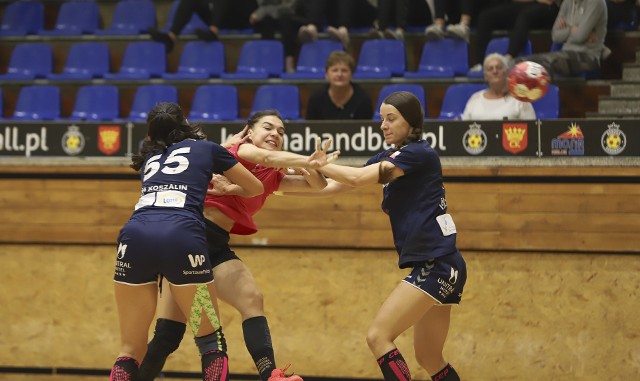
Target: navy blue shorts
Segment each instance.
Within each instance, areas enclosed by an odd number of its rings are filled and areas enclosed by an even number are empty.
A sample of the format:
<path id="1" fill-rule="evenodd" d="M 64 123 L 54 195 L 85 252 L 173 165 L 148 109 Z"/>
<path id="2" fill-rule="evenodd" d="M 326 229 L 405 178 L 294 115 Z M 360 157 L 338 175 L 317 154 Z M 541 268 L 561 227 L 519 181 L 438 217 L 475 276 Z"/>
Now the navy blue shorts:
<path id="1" fill-rule="evenodd" d="M 134 215 L 121 230 L 118 239 L 118 247 L 115 270 L 114 281 L 121 283 L 136 285 L 155 283 L 161 273 L 171 283 L 175 285 L 189 285 L 209 283 L 213 280 L 211 265 L 207 251 L 207 244 L 203 222 L 193 218 L 169 213 Z"/>
<path id="2" fill-rule="evenodd" d="M 467 276 L 466 264 L 460 252 L 456 251 L 455 253 L 439 257 L 415 264 L 412 271 L 403 281 L 408 283 L 424 292 L 443 305 L 460 303 Z"/>
<path id="3" fill-rule="evenodd" d="M 213 267 L 230 260 L 239 258 L 229 246 L 230 234 L 210 220 L 205 219 L 207 241 L 209 258 Z"/>

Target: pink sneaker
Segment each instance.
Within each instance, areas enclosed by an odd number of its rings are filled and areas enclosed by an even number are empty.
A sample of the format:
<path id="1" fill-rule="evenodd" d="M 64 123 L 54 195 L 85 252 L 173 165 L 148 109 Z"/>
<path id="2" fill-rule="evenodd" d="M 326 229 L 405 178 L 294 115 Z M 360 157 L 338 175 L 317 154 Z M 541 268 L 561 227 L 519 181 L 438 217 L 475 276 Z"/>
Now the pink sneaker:
<path id="1" fill-rule="evenodd" d="M 296 375 L 292 375 L 288 376 L 285 375 L 285 371 L 290 367 L 290 363 L 283 369 L 274 369 L 271 374 L 271 375 L 268 380 L 269 381 L 303 381 L 303 380 L 300 376 Z"/>

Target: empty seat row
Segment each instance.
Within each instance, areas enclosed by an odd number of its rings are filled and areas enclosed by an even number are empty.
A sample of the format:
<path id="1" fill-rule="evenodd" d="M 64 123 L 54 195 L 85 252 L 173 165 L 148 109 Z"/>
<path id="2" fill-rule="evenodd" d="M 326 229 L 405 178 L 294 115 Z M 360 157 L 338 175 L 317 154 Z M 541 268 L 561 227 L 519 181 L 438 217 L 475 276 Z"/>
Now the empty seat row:
<path id="1" fill-rule="evenodd" d="M 194 121 L 219 121 L 239 119 L 239 100 L 237 88 L 233 85 L 218 84 L 216 85 L 202 85 L 197 88 L 190 106 L 188 118 Z M 121 119 L 120 104 L 118 87 L 111 85 L 87 85 L 79 89 L 70 119 L 92 121 Z M 21 120 L 52 120 L 61 119 L 60 89 L 56 86 L 42 85 L 24 87 L 20 91 L 15 109 L 10 119 Z M 302 120 L 299 88 L 295 85 L 259 85 L 253 100 L 251 112 L 267 109 L 277 109 L 285 120 Z M 122 119 L 134 121 L 145 121 L 149 110 L 158 102 L 178 102 L 177 87 L 170 85 L 144 85 L 137 88 L 129 115 Z M 470 96 L 475 92 L 486 87 L 481 84 L 456 84 L 448 87 L 444 97 L 439 119 L 456 119 L 460 117 Z M 537 117 L 541 119 L 551 119 L 559 117 L 559 92 L 557 86 L 551 85 L 547 95 L 533 104 Z M 377 111 L 385 97 L 394 91 L 409 91 L 416 95 L 422 104 L 426 114 L 426 100 L 423 86 L 415 84 L 391 84 L 382 87 L 377 100 Z M 380 119 L 377 112 L 373 119 Z"/>
<path id="2" fill-rule="evenodd" d="M 81 42 L 71 45 L 63 71 L 59 73 L 52 73 L 53 57 L 52 47 L 47 43 L 24 43 L 16 45 L 11 56 L 7 72 L 0 75 L 0 80 L 29 80 L 37 78 L 46 78 L 54 80 L 67 79 L 83 80 L 97 78 L 126 80 L 135 79 L 163 78 L 168 80 L 181 79 L 204 79 L 214 77 L 221 77 L 225 79 L 265 79 L 271 77 L 280 77 L 290 79 L 304 79 L 323 78 L 326 59 L 332 51 L 342 49 L 342 45 L 337 41 L 323 40 L 307 43 L 302 47 L 297 73 L 284 73 L 284 58 L 282 42 L 274 40 L 246 41 L 241 49 L 236 73 L 226 73 L 224 45 L 220 42 L 191 41 L 185 44 L 176 73 L 168 73 L 165 47 L 162 43 L 151 41 L 138 41 L 129 43 L 125 50 L 120 68 L 115 74 L 110 71 L 110 53 L 108 44 L 104 42 Z"/>
<path id="3" fill-rule="evenodd" d="M 121 119 L 119 91 L 117 87 L 112 85 L 87 85 L 79 88 L 73 109 L 69 119 L 86 121 L 117 120 L 144 121 L 149 110 L 158 102 L 171 102 L 178 103 L 178 92 L 176 87 L 171 85 L 142 85 L 137 88 L 129 114 Z M 202 85 L 197 88 L 190 108 L 189 118 L 195 121 L 239 120 L 239 100 L 237 88 L 232 85 L 222 85 Z M 19 92 L 14 113 L 8 118 L 15 120 L 54 120 L 63 119 L 61 115 L 61 95 L 59 87 L 50 85 L 25 86 Z M 253 102 L 252 111 L 267 109 L 278 109 L 285 119 L 296 120 L 301 118 L 299 88 L 294 85 L 263 85 L 257 89 Z"/>

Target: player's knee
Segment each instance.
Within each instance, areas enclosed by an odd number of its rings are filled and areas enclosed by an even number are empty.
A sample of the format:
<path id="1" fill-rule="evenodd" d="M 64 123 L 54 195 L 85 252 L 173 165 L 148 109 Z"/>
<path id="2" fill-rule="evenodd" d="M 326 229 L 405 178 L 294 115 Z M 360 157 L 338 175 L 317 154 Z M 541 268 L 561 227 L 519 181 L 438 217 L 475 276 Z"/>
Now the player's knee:
<path id="1" fill-rule="evenodd" d="M 149 344 L 149 351 L 157 351 L 165 353 L 167 356 L 178 348 L 186 330 L 186 324 L 166 319 L 159 318 L 156 323 L 153 340 Z"/>

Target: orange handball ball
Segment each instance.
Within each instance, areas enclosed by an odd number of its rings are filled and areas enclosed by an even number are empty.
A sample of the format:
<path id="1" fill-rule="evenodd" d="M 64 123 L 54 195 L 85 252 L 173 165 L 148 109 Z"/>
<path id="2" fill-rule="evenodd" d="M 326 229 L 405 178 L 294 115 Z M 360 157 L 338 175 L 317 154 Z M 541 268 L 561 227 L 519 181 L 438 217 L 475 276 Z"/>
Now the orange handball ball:
<path id="1" fill-rule="evenodd" d="M 517 99 L 524 102 L 533 102 L 543 97 L 546 93 L 550 84 L 549 74 L 543 66 L 537 63 L 529 61 L 523 61 L 514 66 L 511 70 L 508 76 L 508 84 L 511 95 Z"/>

